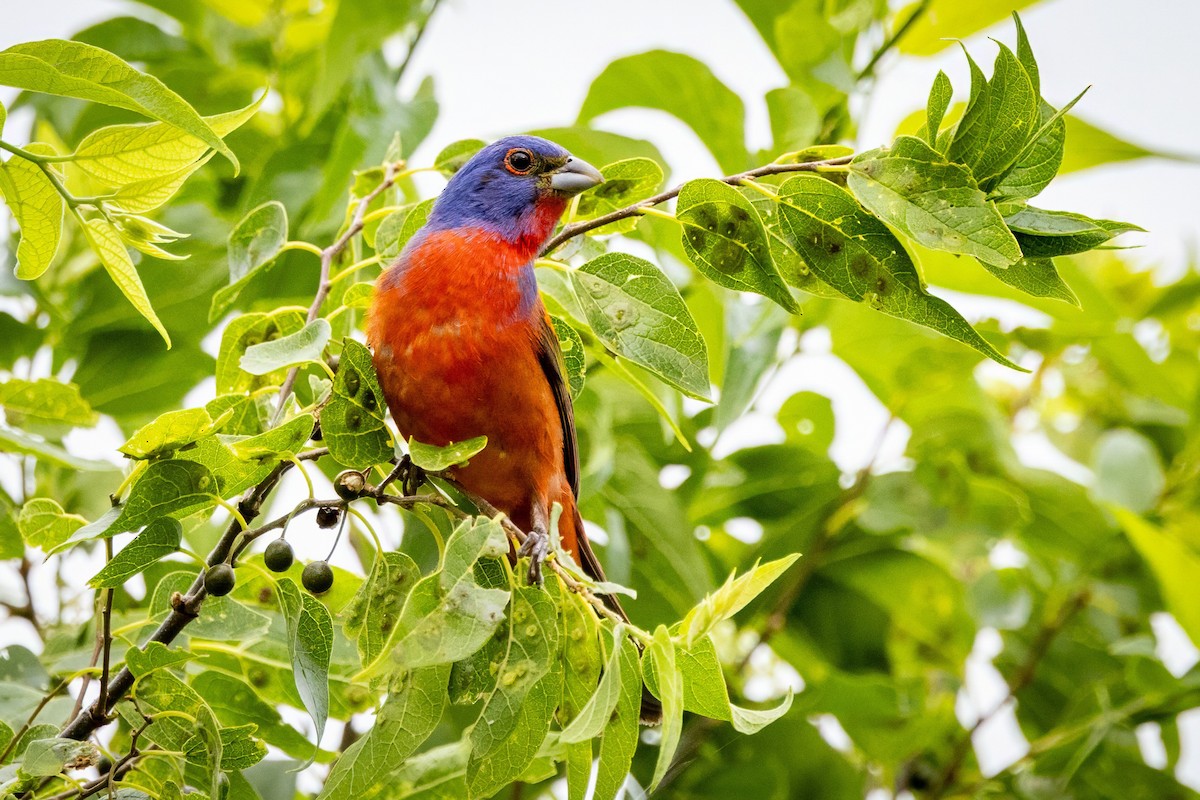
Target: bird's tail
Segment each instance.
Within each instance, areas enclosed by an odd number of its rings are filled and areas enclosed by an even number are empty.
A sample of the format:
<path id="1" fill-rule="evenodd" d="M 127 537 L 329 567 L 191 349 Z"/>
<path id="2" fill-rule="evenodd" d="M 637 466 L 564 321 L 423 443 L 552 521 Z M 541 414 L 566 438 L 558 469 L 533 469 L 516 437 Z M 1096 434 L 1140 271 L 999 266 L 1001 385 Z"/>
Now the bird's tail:
<path id="1" fill-rule="evenodd" d="M 559 523 L 560 536 L 564 546 L 575 558 L 585 573 L 595 581 L 605 581 L 606 577 L 600 562 L 591 547 L 573 494 L 569 490 L 560 501 L 563 507 L 563 513 Z M 662 718 L 662 704 L 643 685 L 640 713 L 641 723 L 649 725 L 660 725 Z M 629 617 L 615 594 L 599 595 L 605 605 L 625 621 L 630 622 Z M 639 650 L 642 644 L 638 643 Z"/>

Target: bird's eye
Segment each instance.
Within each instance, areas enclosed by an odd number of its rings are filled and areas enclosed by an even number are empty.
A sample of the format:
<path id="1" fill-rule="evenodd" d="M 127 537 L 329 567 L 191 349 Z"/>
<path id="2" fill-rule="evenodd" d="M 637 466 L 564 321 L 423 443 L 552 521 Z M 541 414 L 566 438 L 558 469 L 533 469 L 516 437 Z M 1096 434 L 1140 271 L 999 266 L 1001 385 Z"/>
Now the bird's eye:
<path id="1" fill-rule="evenodd" d="M 518 175 L 524 175 L 529 173 L 532 169 L 534 165 L 534 156 L 529 150 L 522 148 L 515 148 L 507 152 L 505 159 L 505 166 L 511 172 Z"/>

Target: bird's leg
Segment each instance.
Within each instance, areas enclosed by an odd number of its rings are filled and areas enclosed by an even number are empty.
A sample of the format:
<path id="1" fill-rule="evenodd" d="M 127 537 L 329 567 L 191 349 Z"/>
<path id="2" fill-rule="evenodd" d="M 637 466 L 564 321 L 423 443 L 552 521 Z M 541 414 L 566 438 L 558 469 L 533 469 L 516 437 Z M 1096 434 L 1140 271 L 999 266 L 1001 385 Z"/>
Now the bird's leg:
<path id="1" fill-rule="evenodd" d="M 529 556 L 530 560 L 528 579 L 529 584 L 539 586 L 543 585 L 542 565 L 548 553 L 549 548 L 548 517 L 545 504 L 536 500 L 532 503 L 530 519 L 531 525 L 526 538 L 517 553 L 518 558 Z"/>
<path id="2" fill-rule="evenodd" d="M 399 480 L 403 493 L 407 496 L 413 496 L 427 480 L 424 470 L 414 464 L 409 455 L 403 455 L 397 469 Z"/>

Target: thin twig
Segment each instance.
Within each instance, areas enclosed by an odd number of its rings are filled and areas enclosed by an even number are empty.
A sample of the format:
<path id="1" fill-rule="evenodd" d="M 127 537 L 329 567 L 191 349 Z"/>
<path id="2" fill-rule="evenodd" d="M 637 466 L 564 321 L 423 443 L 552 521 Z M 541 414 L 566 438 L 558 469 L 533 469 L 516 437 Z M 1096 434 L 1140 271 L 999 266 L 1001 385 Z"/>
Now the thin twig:
<path id="1" fill-rule="evenodd" d="M 116 704 L 132 687 L 134 677 L 127 667 L 123 667 L 110 681 L 105 708 L 91 707 L 80 712 L 60 733 L 60 737 L 81 740 L 106 723 L 109 713 Z M 204 570 L 200 570 L 187 593 L 181 596 L 166 618 L 157 628 L 148 641 L 170 644 L 188 624 L 197 617 L 206 594 L 204 587 Z M 285 461 L 278 464 L 264 480 L 246 492 L 238 503 L 239 512 L 248 521 L 257 517 L 263 504 L 285 472 L 292 467 L 292 462 Z M 206 564 L 211 565 L 224 562 L 228 557 L 242 530 L 239 520 L 233 519 L 206 559 Z"/>
<path id="2" fill-rule="evenodd" d="M 93 706 L 93 710 L 104 714 L 107 706 L 111 661 L 112 638 L 111 633 L 111 621 L 114 591 L 111 587 L 105 590 L 105 599 L 101 614 L 101 632 L 100 639 L 102 655 L 102 665 L 99 683 L 98 697 Z M 104 540 L 106 555 L 106 564 L 111 562 L 113 557 L 113 546 L 111 537 Z"/>
<path id="3" fill-rule="evenodd" d="M 927 12 L 932 0 L 923 0 L 920 4 L 908 17 L 881 45 L 874 53 L 870 59 L 857 75 L 857 80 L 862 81 L 872 76 L 876 67 L 885 55 L 896 46 L 918 20 Z"/>
<path id="4" fill-rule="evenodd" d="M 638 202 L 593 219 L 578 222 L 567 225 L 542 248 L 539 257 L 549 254 L 570 239 L 613 222 L 641 215 L 643 209 L 655 206 L 677 197 L 684 185 L 680 185 Z M 773 163 L 719 179 L 725 183 L 736 186 L 743 181 L 773 175 L 797 172 L 818 172 L 822 167 L 841 166 L 849 163 L 852 157 L 846 156 L 838 158 L 790 164 Z"/>
<path id="5" fill-rule="evenodd" d="M 333 262 L 345 249 L 353 238 L 363 229 L 366 210 L 370 203 L 395 183 L 401 164 L 391 163 L 385 165 L 384 178 L 372 191 L 358 201 L 348 226 L 333 243 L 321 251 L 318 287 L 307 313 L 306 322 L 310 323 L 316 320 L 332 286 L 330 279 Z M 277 424 L 292 393 L 300 367 L 292 367 L 288 372 L 280 389 L 272 424 Z"/>
<path id="6" fill-rule="evenodd" d="M 32 726 L 40 714 L 53 698 L 57 696 L 67 685 L 70 681 L 64 680 L 44 695 L 19 730 L 15 731 L 13 735 L 0 755 L 0 763 L 4 763 L 25 734 Z"/>
<path id="7" fill-rule="evenodd" d="M 1019 693 L 1030 685 L 1042 660 L 1055 640 L 1074 616 L 1087 606 L 1091 598 L 1090 590 L 1085 588 L 1076 592 L 1063 604 L 1055 618 L 1043 625 L 1034 639 L 1024 661 L 1009 681 L 1006 696 L 995 707 L 981 715 L 969 729 L 958 739 L 944 768 L 930 789 L 929 796 L 930 800 L 938 800 L 952 787 L 964 760 L 970 750 L 974 734 L 984 725 L 1014 701 Z"/>

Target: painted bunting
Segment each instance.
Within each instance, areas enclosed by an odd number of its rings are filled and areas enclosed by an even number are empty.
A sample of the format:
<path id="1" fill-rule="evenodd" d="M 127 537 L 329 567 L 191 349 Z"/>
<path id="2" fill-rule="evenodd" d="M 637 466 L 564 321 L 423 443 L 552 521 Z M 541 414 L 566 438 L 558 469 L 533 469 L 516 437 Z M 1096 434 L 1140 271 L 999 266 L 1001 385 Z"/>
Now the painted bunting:
<path id="1" fill-rule="evenodd" d="M 517 555 L 531 555 L 531 578 L 537 581 L 547 549 L 550 510 L 556 501 L 563 508 L 558 528 L 563 546 L 593 579 L 604 580 L 604 571 L 589 544 L 577 506 L 580 472 L 574 417 L 559 343 L 538 291 L 533 262 L 550 237 L 572 196 L 604 182 L 598 170 L 548 140 L 530 136 L 513 136 L 484 147 L 453 175 L 434 205 L 426 225 L 413 236 L 395 262 L 379 278 L 367 326 L 375 365 L 388 406 L 401 434 L 438 447 L 486 434 L 487 448 L 453 473 L 463 486 L 490 502 L 530 536 Z M 645 695 L 642 718 L 654 719 L 656 701 Z M 609 595 L 604 601 L 624 617 L 618 601 Z"/>

